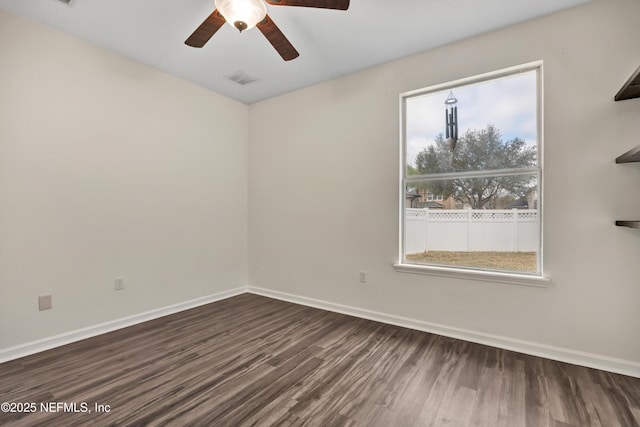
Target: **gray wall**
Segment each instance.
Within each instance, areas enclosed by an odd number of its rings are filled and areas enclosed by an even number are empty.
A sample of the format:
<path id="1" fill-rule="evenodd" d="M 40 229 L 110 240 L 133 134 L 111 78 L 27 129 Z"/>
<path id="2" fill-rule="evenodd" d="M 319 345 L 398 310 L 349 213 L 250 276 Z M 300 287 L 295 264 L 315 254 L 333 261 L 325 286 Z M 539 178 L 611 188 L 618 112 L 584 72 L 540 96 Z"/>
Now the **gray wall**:
<path id="1" fill-rule="evenodd" d="M 250 285 L 270 290 L 424 322 L 516 344 L 522 340 L 538 348 L 567 349 L 575 355 L 617 358 L 640 364 L 640 342 L 638 338 L 640 287 L 636 265 L 640 257 L 640 232 L 613 226 L 614 219 L 640 217 L 639 166 L 613 164 L 616 156 L 640 143 L 640 100 L 613 103 L 613 96 L 640 63 L 639 2 L 630 0 L 602 0 L 399 60 L 250 106 L 249 191 Z M 537 60 L 544 60 L 544 265 L 552 284 L 545 289 L 395 272 L 392 266 L 398 255 L 398 185 L 399 93 Z M 368 284 L 358 283 L 358 271 L 368 272 Z"/>
<path id="2" fill-rule="evenodd" d="M 247 106 L 72 38 L 64 34 L 0 11 L 0 348 L 5 348 L 247 285 L 247 174 L 248 110 Z M 53 294 L 53 310 L 38 312 L 37 295 Z M 114 293 L 114 278 L 125 277 L 125 291 Z"/>

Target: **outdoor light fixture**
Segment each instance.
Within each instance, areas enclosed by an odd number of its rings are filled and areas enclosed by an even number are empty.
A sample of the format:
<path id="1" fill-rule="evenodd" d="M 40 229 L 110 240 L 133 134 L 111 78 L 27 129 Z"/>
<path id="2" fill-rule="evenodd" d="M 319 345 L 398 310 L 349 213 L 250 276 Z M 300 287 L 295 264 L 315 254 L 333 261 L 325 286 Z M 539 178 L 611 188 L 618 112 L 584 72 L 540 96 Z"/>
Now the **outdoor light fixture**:
<path id="1" fill-rule="evenodd" d="M 262 21 L 266 15 L 266 6 L 263 0 L 215 0 L 216 8 L 228 23 L 236 28 L 241 32 L 244 30 L 253 28 L 258 23 Z"/>
<path id="2" fill-rule="evenodd" d="M 457 143 L 458 135 L 457 101 L 451 90 L 445 102 L 446 139 L 449 145 L 451 152 L 453 152 Z"/>

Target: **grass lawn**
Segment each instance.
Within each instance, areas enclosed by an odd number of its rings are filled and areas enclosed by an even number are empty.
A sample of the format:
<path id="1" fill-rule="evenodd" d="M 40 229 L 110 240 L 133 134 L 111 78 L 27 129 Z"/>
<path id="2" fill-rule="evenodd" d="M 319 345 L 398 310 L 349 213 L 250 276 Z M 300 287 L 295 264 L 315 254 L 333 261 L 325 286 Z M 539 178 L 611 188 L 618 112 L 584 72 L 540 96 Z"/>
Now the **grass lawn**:
<path id="1" fill-rule="evenodd" d="M 529 272 L 537 272 L 537 256 L 536 252 L 464 252 L 442 251 L 430 251 L 421 253 L 407 255 L 407 259 L 421 263 L 434 264 L 446 266 L 459 266 L 518 271 Z"/>

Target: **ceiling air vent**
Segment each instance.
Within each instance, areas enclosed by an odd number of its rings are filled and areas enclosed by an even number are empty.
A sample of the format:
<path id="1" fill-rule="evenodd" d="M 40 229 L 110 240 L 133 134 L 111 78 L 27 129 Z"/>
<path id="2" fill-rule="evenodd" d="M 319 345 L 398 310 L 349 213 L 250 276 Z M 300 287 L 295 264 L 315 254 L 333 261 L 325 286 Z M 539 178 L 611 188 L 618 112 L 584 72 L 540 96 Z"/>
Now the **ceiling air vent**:
<path id="1" fill-rule="evenodd" d="M 251 75 L 243 71 L 237 71 L 233 73 L 223 77 L 226 79 L 232 81 L 238 84 L 244 86 L 261 80 L 256 77 Z"/>

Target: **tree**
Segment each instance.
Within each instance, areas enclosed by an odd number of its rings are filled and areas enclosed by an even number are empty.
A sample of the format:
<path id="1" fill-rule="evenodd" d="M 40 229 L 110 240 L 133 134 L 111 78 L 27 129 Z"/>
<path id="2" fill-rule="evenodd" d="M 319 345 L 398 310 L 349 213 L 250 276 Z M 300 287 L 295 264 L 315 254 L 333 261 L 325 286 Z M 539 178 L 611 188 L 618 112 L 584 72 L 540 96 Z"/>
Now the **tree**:
<path id="1" fill-rule="evenodd" d="M 492 125 L 488 125 L 484 130 L 469 130 L 458 140 L 455 151 L 451 153 L 449 145 L 441 134 L 435 139 L 435 143 L 418 154 L 415 163 L 415 168 L 419 174 L 429 174 L 449 172 L 459 172 L 536 167 L 536 148 L 526 145 L 524 140 L 516 138 L 504 142 L 500 132 Z M 514 200 L 524 197 L 535 188 L 533 175 L 518 175 L 516 176 L 493 176 L 477 178 L 455 178 L 429 182 L 430 191 L 445 197 L 452 197 L 459 203 L 467 203 L 474 209 L 496 208 L 500 200 Z"/>
<path id="2" fill-rule="evenodd" d="M 407 192 L 414 191 L 420 194 L 426 194 L 429 189 L 429 185 L 426 183 L 416 182 L 412 183 L 410 187 L 407 187 Z M 420 171 L 416 168 L 410 165 L 407 165 L 407 176 L 418 175 L 420 174 Z"/>

